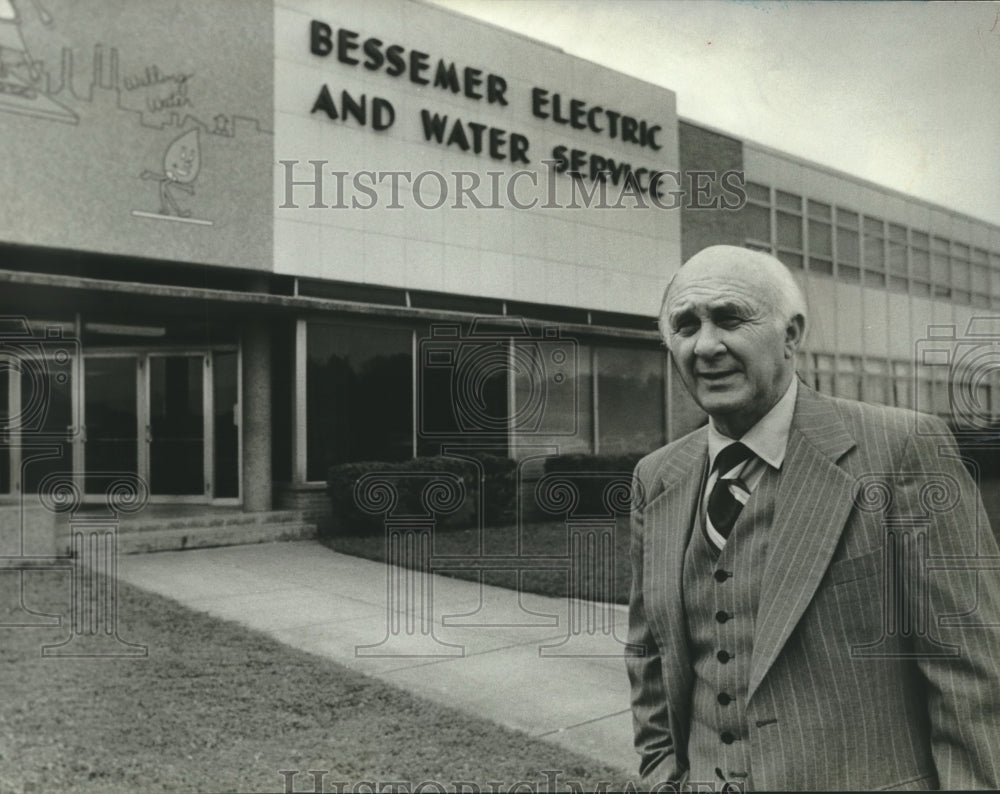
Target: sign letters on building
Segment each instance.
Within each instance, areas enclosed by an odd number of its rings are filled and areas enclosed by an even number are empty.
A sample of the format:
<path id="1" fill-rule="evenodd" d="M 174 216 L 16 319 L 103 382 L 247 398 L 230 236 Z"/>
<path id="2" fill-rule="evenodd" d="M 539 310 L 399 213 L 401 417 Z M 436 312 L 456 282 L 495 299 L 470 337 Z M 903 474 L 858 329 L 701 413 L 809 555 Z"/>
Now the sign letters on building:
<path id="1" fill-rule="evenodd" d="M 523 101 L 534 119 L 604 139 L 635 146 L 639 155 L 661 151 L 662 125 L 539 86 L 533 87 L 529 96 L 516 96 L 503 76 L 380 39 L 313 19 L 310 23 L 310 52 L 319 57 L 334 57 L 341 64 L 443 91 L 452 95 L 499 108 Z M 428 108 L 419 108 L 420 126 L 425 141 L 510 163 L 528 165 L 535 157 L 528 134 L 451 115 Z M 660 181 L 664 171 L 617 160 L 599 153 L 558 142 L 541 160 L 558 172 L 595 181 L 609 179 L 614 185 L 627 184 L 638 190 L 662 196 Z M 398 117 L 390 98 L 333 90 L 323 83 L 312 106 L 311 113 L 323 113 L 332 120 L 349 121 L 379 132 L 391 129 Z"/>

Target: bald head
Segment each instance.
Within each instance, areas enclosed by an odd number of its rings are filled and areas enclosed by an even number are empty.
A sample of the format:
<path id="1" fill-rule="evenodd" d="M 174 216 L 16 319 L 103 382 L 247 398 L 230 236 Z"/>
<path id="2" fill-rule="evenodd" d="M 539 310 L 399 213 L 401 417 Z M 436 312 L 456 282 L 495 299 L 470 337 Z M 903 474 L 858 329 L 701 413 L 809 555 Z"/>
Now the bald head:
<path id="1" fill-rule="evenodd" d="M 683 382 L 697 403 L 709 414 L 717 428 L 730 437 L 739 438 L 765 415 L 786 392 L 794 375 L 795 358 L 805 331 L 806 302 L 794 278 L 781 262 L 769 255 L 733 246 L 714 246 L 697 253 L 682 266 L 667 287 L 660 316 L 660 330 Z"/>
<path id="2" fill-rule="evenodd" d="M 770 254 L 730 245 L 715 245 L 703 249 L 687 260 L 667 285 L 662 302 L 659 318 L 659 326 L 662 336 L 669 346 L 669 329 L 666 323 L 667 307 L 672 288 L 679 280 L 683 281 L 682 274 L 689 275 L 696 272 L 714 275 L 724 279 L 729 276 L 748 280 L 763 288 L 763 295 L 780 321 L 785 322 L 797 315 L 801 315 L 804 329 L 807 317 L 807 305 L 804 295 L 792 274 L 782 262 Z"/>

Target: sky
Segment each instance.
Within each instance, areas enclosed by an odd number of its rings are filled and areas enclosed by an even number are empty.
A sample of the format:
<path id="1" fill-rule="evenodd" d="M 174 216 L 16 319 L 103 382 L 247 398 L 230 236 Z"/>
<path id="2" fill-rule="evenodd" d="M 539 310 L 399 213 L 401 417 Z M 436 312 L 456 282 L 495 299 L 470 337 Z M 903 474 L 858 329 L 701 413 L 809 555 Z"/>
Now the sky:
<path id="1" fill-rule="evenodd" d="M 675 91 L 679 116 L 872 181 L 1000 226 L 1000 2 L 753 2 L 741 0 L 429 0 L 435 4 L 547 42 L 571 54 Z"/>

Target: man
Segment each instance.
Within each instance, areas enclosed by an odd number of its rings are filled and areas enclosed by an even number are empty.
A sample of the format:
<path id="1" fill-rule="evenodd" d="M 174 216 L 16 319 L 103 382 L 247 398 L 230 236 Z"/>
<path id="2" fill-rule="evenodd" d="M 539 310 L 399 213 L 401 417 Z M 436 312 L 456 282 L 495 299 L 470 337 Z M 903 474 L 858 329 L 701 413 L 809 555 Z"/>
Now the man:
<path id="1" fill-rule="evenodd" d="M 794 279 L 778 259 L 732 246 L 713 246 L 691 257 L 667 287 L 660 318 L 661 330 L 683 384 L 710 418 L 709 424 L 645 457 L 635 471 L 645 497 L 633 514 L 629 641 L 642 649 L 627 660 L 640 773 L 649 788 L 739 786 L 748 790 L 1000 788 L 1000 558 L 975 486 L 959 460 L 941 445 L 949 439 L 943 422 L 911 412 L 821 396 L 795 377 L 795 358 L 806 329 L 806 304 Z"/>

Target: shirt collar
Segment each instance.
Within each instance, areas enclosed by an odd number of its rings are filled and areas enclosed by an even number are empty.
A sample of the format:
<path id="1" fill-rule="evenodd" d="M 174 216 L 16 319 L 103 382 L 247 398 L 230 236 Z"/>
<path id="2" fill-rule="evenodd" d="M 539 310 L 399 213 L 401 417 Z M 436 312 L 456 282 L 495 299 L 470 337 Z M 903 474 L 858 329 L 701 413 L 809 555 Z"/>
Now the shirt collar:
<path id="1" fill-rule="evenodd" d="M 784 459 L 793 416 L 797 393 L 797 378 L 793 375 L 791 382 L 783 395 L 770 411 L 738 440 L 744 444 L 759 457 L 775 469 L 780 469 Z M 726 446 L 734 441 L 716 428 L 713 420 L 709 420 L 708 441 L 709 469 L 713 465 L 717 454 Z"/>

